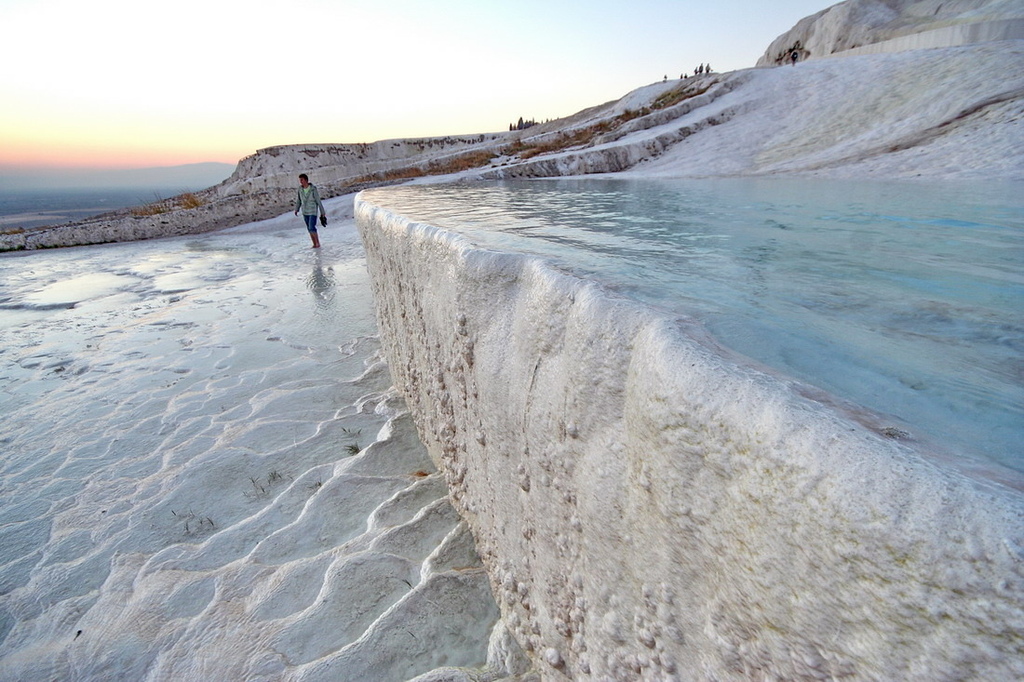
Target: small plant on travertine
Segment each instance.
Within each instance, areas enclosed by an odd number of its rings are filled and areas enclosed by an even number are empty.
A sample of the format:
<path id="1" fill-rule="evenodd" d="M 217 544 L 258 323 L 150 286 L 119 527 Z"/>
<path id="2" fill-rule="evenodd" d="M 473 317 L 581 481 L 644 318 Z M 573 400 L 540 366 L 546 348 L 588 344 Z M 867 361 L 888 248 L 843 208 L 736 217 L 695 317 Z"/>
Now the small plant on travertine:
<path id="1" fill-rule="evenodd" d="M 355 455 L 360 452 L 361 448 L 357 440 L 356 441 L 345 446 L 344 449 L 349 455 Z M 361 429 L 355 429 L 341 428 L 342 433 L 349 437 L 354 439 L 358 438 L 361 433 Z"/>
<path id="2" fill-rule="evenodd" d="M 171 509 L 172 515 L 183 521 L 183 531 L 185 536 L 194 536 L 206 533 L 211 532 L 217 527 L 209 516 L 197 516 L 190 507 L 186 513 L 180 514 Z"/>
<path id="3" fill-rule="evenodd" d="M 308 489 L 315 492 L 321 488 L 323 484 L 322 479 L 318 479 L 315 483 L 308 485 Z"/>
<path id="4" fill-rule="evenodd" d="M 270 494 L 269 488 L 275 484 L 285 480 L 286 476 L 275 469 L 269 472 L 264 483 L 259 477 L 250 477 L 250 481 L 251 489 L 243 492 L 244 497 L 254 500 L 264 498 Z"/>
<path id="5" fill-rule="evenodd" d="M 243 495 L 251 499 L 258 499 L 267 495 L 266 487 L 261 483 L 259 478 L 255 477 L 250 477 L 250 480 L 252 488 L 251 490 L 243 493 Z"/>
<path id="6" fill-rule="evenodd" d="M 881 430 L 882 434 L 887 437 L 896 440 L 907 439 L 911 437 L 910 433 L 901 429 L 889 425 Z"/>

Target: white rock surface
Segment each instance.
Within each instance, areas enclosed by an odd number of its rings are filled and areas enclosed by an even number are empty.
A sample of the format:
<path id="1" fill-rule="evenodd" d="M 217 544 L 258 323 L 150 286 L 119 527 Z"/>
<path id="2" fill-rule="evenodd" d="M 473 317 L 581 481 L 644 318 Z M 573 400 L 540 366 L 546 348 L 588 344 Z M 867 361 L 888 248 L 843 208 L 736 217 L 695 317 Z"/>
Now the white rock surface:
<path id="1" fill-rule="evenodd" d="M 752 71 L 747 82 L 708 106 L 679 121 L 679 125 L 694 125 L 719 109 L 720 124 L 690 136 L 658 158 L 647 160 L 630 169 L 631 173 L 648 176 L 754 175 L 799 173 L 838 178 L 975 178 L 1024 180 L 1024 135 L 1021 128 L 1024 109 L 1024 41 L 1008 41 L 975 46 L 863 56 L 807 62 L 790 67 Z"/>
<path id="2" fill-rule="evenodd" d="M 201 237 L 87 247 L 0 258 L 0 491 L 0 680 L 366 680 L 401 682 L 437 668 L 484 666 L 498 612 L 466 526 L 448 502 L 445 481 L 433 466 L 379 356 L 372 303 L 357 232 L 351 220 L 330 226 L 322 250 L 310 250 L 301 221 L 290 216 Z M 517 660 L 514 647 L 504 648 L 499 668 Z"/>
<path id="3" fill-rule="evenodd" d="M 889 51 L 927 47 L 946 47 L 1001 38 L 994 25 L 1024 18 L 1024 5 L 1014 0 L 847 0 L 801 20 L 790 30 L 775 39 L 757 63 L 757 67 L 790 63 L 794 50 L 800 60 L 821 58 L 852 49 L 948 28 L 956 29 L 942 32 L 929 44 L 909 40 L 891 45 Z M 979 33 L 966 28 L 973 24 L 988 24 L 989 28 Z M 1022 38 L 1020 34 L 1001 37 Z"/>

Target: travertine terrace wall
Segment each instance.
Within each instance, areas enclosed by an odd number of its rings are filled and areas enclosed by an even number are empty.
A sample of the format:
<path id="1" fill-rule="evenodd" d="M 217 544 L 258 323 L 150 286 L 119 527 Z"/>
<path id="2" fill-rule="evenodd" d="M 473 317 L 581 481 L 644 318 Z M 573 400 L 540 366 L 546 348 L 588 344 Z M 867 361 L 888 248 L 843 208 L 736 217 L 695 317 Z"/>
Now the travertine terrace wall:
<path id="1" fill-rule="evenodd" d="M 1024 675 L 1021 633 L 1024 626 L 1024 510 L 1019 494 L 979 486 L 937 469 L 878 430 L 801 396 L 788 383 L 733 363 L 687 335 L 684 328 L 525 257 L 477 250 L 459 236 L 391 214 L 374 205 L 375 190 L 356 197 L 356 218 L 365 244 L 382 338 L 393 379 L 412 410 L 420 437 L 448 482 L 452 503 L 472 529 L 505 623 L 545 680 L 954 679 L 1017 679 Z"/>

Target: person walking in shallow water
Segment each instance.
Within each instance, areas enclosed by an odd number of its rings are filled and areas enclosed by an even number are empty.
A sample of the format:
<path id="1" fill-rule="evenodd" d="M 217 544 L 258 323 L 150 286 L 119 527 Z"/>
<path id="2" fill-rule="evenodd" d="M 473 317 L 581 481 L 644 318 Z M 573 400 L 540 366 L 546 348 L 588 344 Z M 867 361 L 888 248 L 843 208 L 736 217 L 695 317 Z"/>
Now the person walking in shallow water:
<path id="1" fill-rule="evenodd" d="M 326 225 L 326 212 L 315 185 L 310 183 L 307 175 L 304 173 L 299 175 L 300 188 L 298 190 L 297 200 L 295 210 L 295 216 L 301 211 L 314 248 L 320 248 L 317 226 L 318 213 L 321 219 Z"/>

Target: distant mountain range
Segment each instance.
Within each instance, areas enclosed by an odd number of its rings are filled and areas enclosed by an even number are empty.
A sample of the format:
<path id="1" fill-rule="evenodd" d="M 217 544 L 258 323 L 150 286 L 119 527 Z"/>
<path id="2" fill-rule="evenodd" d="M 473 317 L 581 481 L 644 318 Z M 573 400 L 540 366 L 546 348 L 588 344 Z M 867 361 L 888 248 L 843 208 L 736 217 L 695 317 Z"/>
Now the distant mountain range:
<path id="1" fill-rule="evenodd" d="M 111 188 L 138 189 L 159 189 L 177 192 L 202 190 L 222 182 L 233 172 L 235 166 L 230 164 L 210 162 L 172 166 L 135 169 L 109 170 L 62 170 L 46 172 L 35 169 L 21 173 L 6 170 L 0 171 L 0 190 L 23 190 L 43 187 L 54 190 Z"/>

